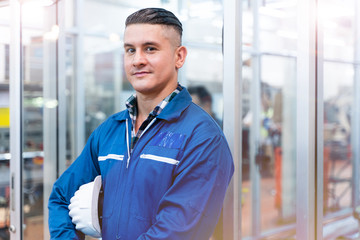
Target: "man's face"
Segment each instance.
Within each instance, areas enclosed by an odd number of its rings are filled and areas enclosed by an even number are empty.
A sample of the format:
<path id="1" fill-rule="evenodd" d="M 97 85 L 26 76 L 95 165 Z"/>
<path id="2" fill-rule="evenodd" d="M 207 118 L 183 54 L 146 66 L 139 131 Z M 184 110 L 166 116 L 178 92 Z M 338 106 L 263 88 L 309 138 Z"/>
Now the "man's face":
<path id="1" fill-rule="evenodd" d="M 179 36 L 174 29 L 163 25 L 141 24 L 131 24 L 125 29 L 124 40 L 125 55 L 124 56 L 124 65 L 127 78 L 135 90 L 139 93 L 145 95 L 158 95 L 162 93 L 169 93 L 175 89 L 177 85 L 177 72 L 179 68 L 181 68 L 185 60 L 186 54 L 186 48 L 179 46 Z"/>

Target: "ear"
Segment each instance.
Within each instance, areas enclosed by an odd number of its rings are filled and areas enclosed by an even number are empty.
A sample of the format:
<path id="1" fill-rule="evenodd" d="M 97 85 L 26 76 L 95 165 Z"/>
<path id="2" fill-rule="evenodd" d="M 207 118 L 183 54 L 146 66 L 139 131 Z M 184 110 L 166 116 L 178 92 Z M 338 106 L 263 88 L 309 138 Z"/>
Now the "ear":
<path id="1" fill-rule="evenodd" d="M 177 70 L 181 68 L 185 62 L 186 57 L 187 55 L 187 51 L 186 47 L 182 46 L 181 46 L 177 48 L 175 54 L 176 59 L 175 66 Z"/>

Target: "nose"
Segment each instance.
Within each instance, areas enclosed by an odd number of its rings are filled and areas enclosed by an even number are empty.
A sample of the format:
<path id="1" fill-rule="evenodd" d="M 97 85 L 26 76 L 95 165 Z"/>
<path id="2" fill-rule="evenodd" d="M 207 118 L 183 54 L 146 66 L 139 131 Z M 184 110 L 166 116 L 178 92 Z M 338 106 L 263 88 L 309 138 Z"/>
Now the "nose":
<path id="1" fill-rule="evenodd" d="M 134 66 L 141 66 L 145 65 L 147 61 L 145 53 L 141 51 L 136 51 L 133 57 L 133 62 L 132 62 Z"/>

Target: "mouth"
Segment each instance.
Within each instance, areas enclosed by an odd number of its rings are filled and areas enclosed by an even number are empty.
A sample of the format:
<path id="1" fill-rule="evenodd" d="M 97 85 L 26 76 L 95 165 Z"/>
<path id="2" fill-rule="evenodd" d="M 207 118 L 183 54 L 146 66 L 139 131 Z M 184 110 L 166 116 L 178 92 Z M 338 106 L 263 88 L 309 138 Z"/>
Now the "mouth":
<path id="1" fill-rule="evenodd" d="M 150 72 L 144 71 L 137 71 L 139 72 L 134 72 L 133 75 L 137 77 L 143 77 L 149 74 L 150 74 Z"/>

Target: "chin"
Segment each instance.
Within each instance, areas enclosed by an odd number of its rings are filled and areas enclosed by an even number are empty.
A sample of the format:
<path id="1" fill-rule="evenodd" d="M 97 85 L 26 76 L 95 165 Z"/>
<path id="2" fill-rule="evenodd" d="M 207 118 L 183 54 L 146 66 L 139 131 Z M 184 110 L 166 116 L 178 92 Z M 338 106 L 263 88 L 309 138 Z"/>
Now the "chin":
<path id="1" fill-rule="evenodd" d="M 136 78 L 138 79 L 133 79 L 130 81 L 129 81 L 131 85 L 132 85 L 135 90 L 140 89 L 145 89 L 151 87 L 152 84 L 150 82 L 152 81 L 148 79 L 140 79 Z"/>
<path id="2" fill-rule="evenodd" d="M 153 92 L 155 88 L 153 88 L 155 87 L 149 84 L 134 84 L 132 85 L 135 91 L 140 93 L 145 94 Z"/>

